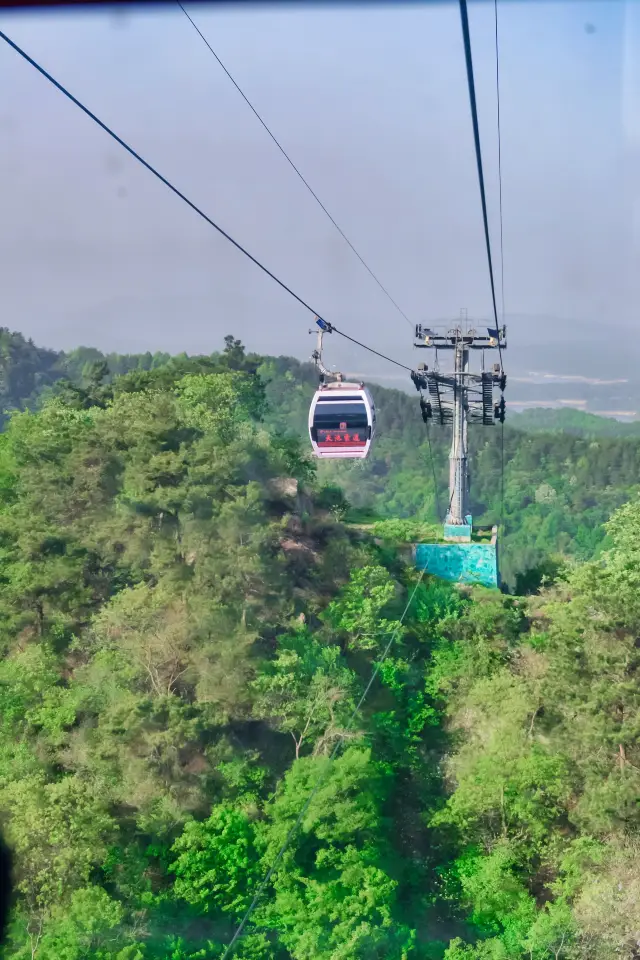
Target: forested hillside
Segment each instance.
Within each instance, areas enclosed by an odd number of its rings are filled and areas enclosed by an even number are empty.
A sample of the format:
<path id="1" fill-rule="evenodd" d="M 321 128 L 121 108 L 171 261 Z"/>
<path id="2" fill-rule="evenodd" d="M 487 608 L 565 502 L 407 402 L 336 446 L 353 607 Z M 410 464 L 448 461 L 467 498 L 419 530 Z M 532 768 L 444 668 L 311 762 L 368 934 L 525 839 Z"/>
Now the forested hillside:
<path id="1" fill-rule="evenodd" d="M 263 421 L 265 390 L 238 344 L 231 340 L 221 357 L 167 362 L 108 381 L 100 365 L 84 371 L 83 384 L 64 385 L 35 412 L 15 412 L 0 439 L 0 618 L 0 810 L 5 835 L 14 853 L 17 896 L 4 960 L 213 960 L 219 958 L 287 836 L 291 839 L 233 952 L 241 960 L 537 960 L 542 958 L 633 959 L 640 933 L 638 634 L 640 630 L 640 504 L 636 496 L 609 523 L 610 553 L 575 568 L 531 599 L 458 589 L 414 572 L 394 553 L 339 520 L 344 508 L 333 477 L 317 476 L 300 443 Z M 392 457 L 413 436 L 403 469 L 423 452 L 424 435 L 401 394 L 388 393 L 378 457 L 359 479 L 345 469 L 351 497 L 384 481 L 374 464 L 387 464 L 388 510 L 405 495 L 407 512 L 420 512 Z M 304 371 L 270 381 L 271 420 L 299 426 L 310 381 Z M 509 447 L 523 474 L 546 449 L 547 465 L 561 462 L 547 437 L 521 448 Z M 612 469 L 602 448 L 585 447 L 580 483 L 586 485 L 588 468 Z M 355 710 L 391 637 L 394 641 L 359 711 Z M 511 472 L 509 502 L 522 495 Z M 482 448 L 479 462 L 494 456 L 495 447 Z M 290 832 L 310 795 L 298 830 Z"/>
<path id="2" fill-rule="evenodd" d="M 635 424 L 623 424 L 575 411 L 538 410 L 509 416 L 504 430 L 505 452 L 504 512 L 502 506 L 500 427 L 471 430 L 472 507 L 476 524 L 489 525 L 504 519 L 501 541 L 501 573 L 507 587 L 520 593 L 537 588 L 542 578 L 564 558 L 589 559 L 605 544 L 604 521 L 640 489 L 640 437 Z M 420 521 L 441 522 L 447 505 L 449 437 L 447 431 L 432 424 L 430 434 L 433 464 L 425 427 L 420 418 L 417 395 L 373 386 L 378 406 L 378 437 L 367 462 L 321 463 L 319 474 L 323 482 L 339 484 L 351 505 L 362 514 L 387 518 L 414 518 Z M 17 333 L 0 330 L 0 390 L 3 410 L 36 408 L 48 399 L 78 389 L 97 394 L 116 377 L 127 373 L 140 385 L 148 376 L 167 368 L 169 376 L 195 368 L 212 371 L 218 369 L 220 354 L 196 358 L 147 352 L 139 355 L 104 354 L 86 346 L 67 353 L 43 350 Z M 313 367 L 290 358 L 263 358 L 246 352 L 237 339 L 225 337 L 225 363 L 235 370 L 259 371 L 266 393 L 260 409 L 265 426 L 306 439 L 308 406 L 318 377 Z"/>

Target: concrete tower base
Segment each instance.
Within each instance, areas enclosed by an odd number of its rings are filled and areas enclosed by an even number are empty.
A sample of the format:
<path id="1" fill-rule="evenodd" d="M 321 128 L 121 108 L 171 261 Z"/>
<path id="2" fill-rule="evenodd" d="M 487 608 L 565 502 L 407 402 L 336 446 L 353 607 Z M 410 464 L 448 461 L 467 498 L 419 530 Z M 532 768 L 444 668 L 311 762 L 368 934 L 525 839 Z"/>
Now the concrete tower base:
<path id="1" fill-rule="evenodd" d="M 498 588 L 500 583 L 498 561 L 497 527 L 494 526 L 490 542 L 451 542 L 414 545 L 414 559 L 416 566 L 439 578 L 453 582 L 482 585 L 491 588 Z"/>

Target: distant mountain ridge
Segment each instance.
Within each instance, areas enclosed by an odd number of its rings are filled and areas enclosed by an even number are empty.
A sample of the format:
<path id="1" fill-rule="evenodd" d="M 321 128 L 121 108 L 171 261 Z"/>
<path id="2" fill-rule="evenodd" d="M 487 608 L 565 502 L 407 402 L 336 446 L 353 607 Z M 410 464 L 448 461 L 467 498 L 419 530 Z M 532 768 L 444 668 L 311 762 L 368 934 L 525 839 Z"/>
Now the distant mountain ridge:
<path id="1" fill-rule="evenodd" d="M 520 413 L 511 413 L 509 419 L 511 426 L 515 429 L 530 433 L 552 433 L 561 432 L 584 437 L 606 436 L 611 437 L 640 437 L 640 421 L 622 422 L 615 419 L 580 410 L 534 407 Z"/>

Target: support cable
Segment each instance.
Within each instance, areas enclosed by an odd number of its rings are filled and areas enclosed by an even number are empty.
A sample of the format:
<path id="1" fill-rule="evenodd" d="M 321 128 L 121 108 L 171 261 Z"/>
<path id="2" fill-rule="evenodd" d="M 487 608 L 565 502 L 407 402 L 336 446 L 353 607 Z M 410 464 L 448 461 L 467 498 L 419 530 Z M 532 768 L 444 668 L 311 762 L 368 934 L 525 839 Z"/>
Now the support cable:
<path id="1" fill-rule="evenodd" d="M 504 420 L 501 424 L 500 447 L 500 478 L 501 482 L 500 497 L 500 523 L 501 531 L 503 535 L 506 533 L 505 521 L 505 459 L 504 436 Z"/>
<path id="2" fill-rule="evenodd" d="M 502 169 L 501 133 L 500 86 L 500 67 L 499 44 L 498 15 L 498 0 L 494 0 L 495 38 L 496 73 L 497 132 L 498 148 L 499 213 L 500 231 L 500 253 L 502 321 L 504 326 L 505 318 L 504 269 L 503 220 Z M 504 445 L 504 421 L 502 419 L 500 445 L 501 452 L 500 475 L 501 480 L 500 503 L 500 524 L 502 535 L 506 533 L 505 524 L 505 468 Z"/>
<path id="3" fill-rule="evenodd" d="M 428 420 L 425 424 L 426 428 L 428 449 L 432 472 L 434 489 L 434 498 L 437 515 L 439 520 L 444 520 L 445 518 L 441 515 L 440 504 L 434 457 L 432 447 L 429 424 Z"/>
<path id="4" fill-rule="evenodd" d="M 332 325 L 332 330 L 344 338 L 385 360 L 410 372 L 412 372 L 412 368 L 392 359 L 385 355 L 371 348 L 349 336 Z"/>
<path id="5" fill-rule="evenodd" d="M 184 194 L 119 136 L 37 62 L 4 33 L 0 30 L 0 39 L 6 43 L 111 137 L 135 159 L 151 173 L 254 264 L 315 317 L 321 317 L 321 314 L 279 278 Z M 405 370 L 411 370 L 411 368 L 352 338 L 332 325 L 332 330 L 360 347 Z"/>
<path id="6" fill-rule="evenodd" d="M 180 0 L 176 0 L 177 4 L 185 15 L 222 69 L 276 146 L 312 196 L 363 266 L 398 312 L 410 326 L 414 326 L 408 317 L 365 261 L 305 178 L 297 166 L 283 147 L 246 95 L 190 15 Z"/>
<path id="7" fill-rule="evenodd" d="M 504 270 L 503 218 L 502 170 L 501 131 L 500 86 L 499 34 L 498 29 L 498 0 L 494 0 L 495 32 L 496 76 L 497 127 L 498 162 L 499 201 L 500 247 L 501 289 L 502 319 L 503 325 L 505 320 Z"/>
<path id="8" fill-rule="evenodd" d="M 426 571 L 426 566 L 421 569 L 417 582 L 406 604 L 398 624 L 389 639 L 380 658 L 376 661 L 372 674 L 343 732 L 337 740 L 329 758 L 329 762 L 302 807 L 294 823 L 289 830 L 272 864 L 260 885 L 232 938 L 222 955 L 221 960 L 227 960 L 231 955 L 235 945 L 242 935 L 246 925 L 290 843 L 301 824 L 313 800 L 321 787 L 326 781 L 331 765 L 358 715 L 383 663 L 398 635 Z"/>
<path id="9" fill-rule="evenodd" d="M 459 0 L 469 93 L 469 97 L 473 128 L 478 177 L 481 197 L 483 221 L 491 288 L 493 311 L 496 328 L 499 326 L 489 228 L 487 210 L 482 158 L 476 98 L 467 6 L 466 0 Z M 499 336 L 498 339 L 498 346 L 500 358 L 500 364 L 502 369 L 502 350 Z"/>

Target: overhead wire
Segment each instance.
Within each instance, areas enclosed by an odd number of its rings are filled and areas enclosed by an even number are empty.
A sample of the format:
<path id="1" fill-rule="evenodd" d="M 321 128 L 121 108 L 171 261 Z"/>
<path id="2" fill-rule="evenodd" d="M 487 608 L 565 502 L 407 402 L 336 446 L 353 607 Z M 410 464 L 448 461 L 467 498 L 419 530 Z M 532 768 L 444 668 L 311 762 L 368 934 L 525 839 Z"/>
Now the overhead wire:
<path id="1" fill-rule="evenodd" d="M 500 254 L 501 288 L 502 323 L 505 323 L 504 265 L 503 218 L 502 171 L 501 127 L 500 68 L 498 9 L 498 0 L 494 0 L 495 40 L 496 72 L 497 135 L 498 149 L 499 214 L 500 232 Z M 505 468 L 504 445 L 504 418 L 501 422 L 500 453 L 500 478 L 501 482 L 500 497 L 500 525 L 504 534 L 505 530 Z"/>
<path id="2" fill-rule="evenodd" d="M 410 372 L 412 372 L 412 368 L 392 359 L 387 356 L 364 344 L 341 331 L 332 325 L 333 332 L 337 332 L 340 336 L 378 356 L 385 360 Z"/>
<path id="3" fill-rule="evenodd" d="M 270 128 L 249 99 L 184 6 L 181 0 L 175 1 L 207 47 L 217 62 L 286 160 L 338 232 L 367 271 L 397 311 L 410 326 L 415 326 L 366 262 L 313 189 L 298 167 L 278 140 Z"/>
<path id="4" fill-rule="evenodd" d="M 506 534 L 505 515 L 505 456 L 504 433 L 504 421 L 501 422 L 500 445 L 500 479 L 501 483 L 500 494 L 500 526 L 503 534 Z"/>
<path id="5" fill-rule="evenodd" d="M 502 320 L 504 324 L 505 318 L 504 270 L 503 214 L 502 171 L 501 124 L 500 81 L 499 33 L 498 26 L 498 0 L 494 0 L 495 38 L 496 74 L 497 131 L 498 163 L 499 204 L 500 248 L 501 290 Z"/>
<path id="6" fill-rule="evenodd" d="M 477 169 L 481 200 L 484 232 L 490 279 L 494 320 L 496 329 L 499 327 L 494 275 L 488 218 L 481 146 L 479 128 L 468 13 L 466 0 L 459 0 L 471 114 L 472 120 Z M 497 114 L 499 199 L 500 245 L 501 286 L 502 305 L 502 321 L 504 325 L 504 255 L 503 232 L 501 133 L 500 100 L 499 43 L 497 0 L 494 0 L 495 32 Z M 500 454 L 500 525 L 504 527 L 504 421 L 501 421 Z M 504 373 L 501 341 L 498 333 L 498 345 L 501 372 Z"/>
<path id="7" fill-rule="evenodd" d="M 254 264 L 315 317 L 319 319 L 322 315 L 262 263 L 155 168 L 54 77 L 5 33 L 0 30 L 0 38 L 92 120 L 143 166 Z M 332 325 L 333 331 L 364 349 L 406 370 L 412 369 L 405 365 L 356 340 Z"/>
<path id="8" fill-rule="evenodd" d="M 480 138 L 471 45 L 468 16 L 467 4 L 466 0 L 459 0 L 468 85 L 469 97 L 473 129 L 477 169 L 481 198 L 483 222 L 491 289 L 493 311 L 495 326 L 499 327 L 492 256 L 486 199 L 481 146 Z M 498 346 L 501 369 L 502 367 L 502 350 L 499 335 L 498 337 Z"/>
<path id="9" fill-rule="evenodd" d="M 221 960 L 228 960 L 236 943 L 241 937 L 246 926 L 269 882 L 302 822 L 312 802 L 327 778 L 332 763 L 350 731 L 388 654 L 400 631 L 426 571 L 425 565 L 421 571 L 396 627 L 392 632 L 381 656 L 376 662 L 370 678 L 344 729 L 337 740 L 329 757 L 329 762 L 320 776 L 306 800 L 277 853 L 272 864 L 257 890 L 250 904 L 240 922 L 232 938 L 221 957 Z"/>
<path id="10" fill-rule="evenodd" d="M 440 520 L 444 519 L 440 509 L 440 500 L 438 492 L 438 488 L 435 464 L 431 440 L 429 424 L 428 419 L 425 424 L 426 428 L 427 440 L 430 461 L 432 472 L 434 491 L 434 496 L 435 506 L 438 518 Z"/>

